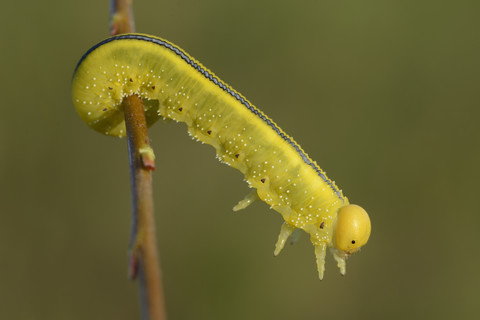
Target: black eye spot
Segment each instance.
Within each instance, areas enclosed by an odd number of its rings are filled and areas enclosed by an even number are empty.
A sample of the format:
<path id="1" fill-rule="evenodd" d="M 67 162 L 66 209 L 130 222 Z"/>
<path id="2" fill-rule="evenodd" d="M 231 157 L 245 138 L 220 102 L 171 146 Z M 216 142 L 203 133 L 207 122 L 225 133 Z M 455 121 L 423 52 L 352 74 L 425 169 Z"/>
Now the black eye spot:
<path id="1" fill-rule="evenodd" d="M 352 240 L 351 243 L 354 244 L 355 244 L 355 240 Z"/>

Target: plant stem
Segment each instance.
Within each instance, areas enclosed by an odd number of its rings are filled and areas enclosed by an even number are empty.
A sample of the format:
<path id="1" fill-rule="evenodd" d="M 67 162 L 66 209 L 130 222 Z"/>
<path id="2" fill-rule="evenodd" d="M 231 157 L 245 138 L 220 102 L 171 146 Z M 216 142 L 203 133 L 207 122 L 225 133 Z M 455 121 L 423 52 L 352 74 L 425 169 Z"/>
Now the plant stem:
<path id="1" fill-rule="evenodd" d="M 150 320 L 167 320 L 166 312 L 156 239 L 152 187 L 152 177 L 151 173 L 155 168 L 153 151 L 150 147 L 144 109 L 142 100 L 135 94 L 124 98 L 122 104 L 124 112 L 128 145 L 131 180 L 133 219 L 132 217 L 132 235 L 130 248 L 129 275 L 131 279 L 135 278 L 138 273 L 141 307 L 143 319 Z M 134 32 L 134 24 L 132 6 L 132 0 L 111 0 L 111 35 Z"/>
<path id="2" fill-rule="evenodd" d="M 118 34 L 135 32 L 134 19 L 133 20 L 132 0 L 111 0 L 111 28 L 110 32 L 112 36 Z"/>
<path id="3" fill-rule="evenodd" d="M 144 319 L 159 320 L 166 319 L 166 315 L 162 282 L 158 260 L 155 230 L 154 211 L 152 191 L 152 177 L 151 172 L 154 168 L 154 157 L 152 149 L 150 148 L 142 99 L 135 95 L 124 98 L 122 105 L 124 110 L 128 144 L 131 178 L 133 213 L 133 221 L 132 240 L 130 256 L 130 275 L 133 279 L 138 271 L 142 312 Z"/>

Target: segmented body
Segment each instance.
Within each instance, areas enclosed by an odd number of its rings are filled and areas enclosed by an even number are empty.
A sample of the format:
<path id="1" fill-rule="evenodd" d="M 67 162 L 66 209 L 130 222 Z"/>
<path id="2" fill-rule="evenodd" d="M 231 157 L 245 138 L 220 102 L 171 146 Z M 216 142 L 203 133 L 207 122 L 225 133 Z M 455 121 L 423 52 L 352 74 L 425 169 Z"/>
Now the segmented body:
<path id="1" fill-rule="evenodd" d="M 283 216 L 286 223 L 282 229 L 284 241 L 294 229 L 300 228 L 309 233 L 318 255 L 324 255 L 325 247 L 332 246 L 332 230 L 338 209 L 349 203 L 340 190 L 308 156 L 294 140 L 286 134 L 271 120 L 241 95 L 176 46 L 159 38 L 138 34 L 126 34 L 107 39 L 90 49 L 82 58 L 75 71 L 73 83 L 73 97 L 78 113 L 87 124 L 105 134 L 121 137 L 125 135 L 125 126 L 120 105 L 125 96 L 137 94 L 144 100 L 147 120 L 150 124 L 162 117 L 186 123 L 189 133 L 195 138 L 214 147 L 221 161 L 241 171 L 249 185 L 257 190 L 258 197 Z"/>

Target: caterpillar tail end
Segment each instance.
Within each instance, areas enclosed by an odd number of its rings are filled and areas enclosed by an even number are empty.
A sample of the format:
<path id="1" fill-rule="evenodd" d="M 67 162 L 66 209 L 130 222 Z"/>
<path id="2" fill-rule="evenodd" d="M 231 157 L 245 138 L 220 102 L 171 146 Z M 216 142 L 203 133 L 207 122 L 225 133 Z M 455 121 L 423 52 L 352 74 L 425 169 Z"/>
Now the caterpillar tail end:
<path id="1" fill-rule="evenodd" d="M 259 198 L 258 195 L 255 189 L 250 192 L 250 193 L 246 195 L 244 199 L 238 202 L 238 204 L 233 207 L 233 211 L 236 212 L 246 208 L 247 207 L 255 201 L 260 199 Z"/>
<path id="2" fill-rule="evenodd" d="M 316 255 L 317 268 L 320 280 L 323 280 L 323 278 L 325 270 L 325 265 L 326 247 L 326 243 L 321 243 L 323 244 L 315 245 L 315 257 Z"/>
<path id="3" fill-rule="evenodd" d="M 295 227 L 285 222 L 284 222 L 281 227 L 280 234 L 279 233 L 278 239 L 275 246 L 274 255 L 276 256 L 281 252 L 285 245 L 285 244 L 290 236 L 296 229 Z"/>

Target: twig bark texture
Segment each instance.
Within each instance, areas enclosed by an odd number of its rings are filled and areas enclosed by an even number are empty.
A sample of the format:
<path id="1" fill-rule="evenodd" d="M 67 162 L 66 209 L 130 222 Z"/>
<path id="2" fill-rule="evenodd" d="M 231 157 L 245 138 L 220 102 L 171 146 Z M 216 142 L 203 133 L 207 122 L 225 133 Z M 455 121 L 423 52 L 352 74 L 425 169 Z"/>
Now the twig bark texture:
<path id="1" fill-rule="evenodd" d="M 152 172 L 155 168 L 153 151 L 150 147 L 143 104 L 142 100 L 136 95 L 132 95 L 123 99 L 122 105 L 125 117 L 131 177 L 133 219 L 132 236 L 129 261 L 129 274 L 132 279 L 138 275 L 142 315 L 145 320 L 167 320 L 166 312 L 156 239 L 152 187 Z M 132 5 L 132 0 L 111 0 L 111 35 L 134 32 L 134 27 Z"/>

